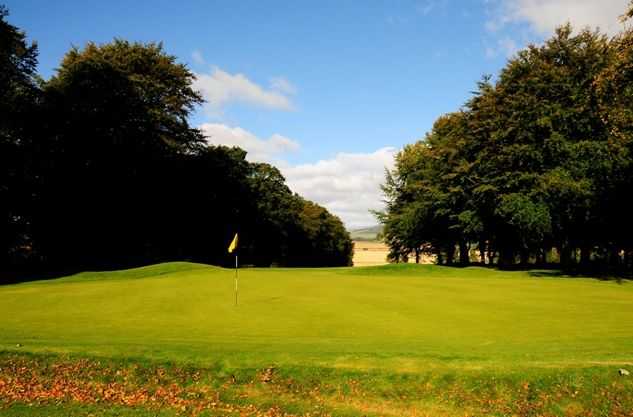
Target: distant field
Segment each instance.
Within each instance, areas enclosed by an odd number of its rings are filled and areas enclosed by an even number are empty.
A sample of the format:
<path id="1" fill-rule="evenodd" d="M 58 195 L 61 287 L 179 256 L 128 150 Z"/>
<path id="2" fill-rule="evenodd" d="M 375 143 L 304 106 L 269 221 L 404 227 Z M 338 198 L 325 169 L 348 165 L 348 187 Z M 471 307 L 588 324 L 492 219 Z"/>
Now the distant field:
<path id="1" fill-rule="evenodd" d="M 387 258 L 389 251 L 388 247 L 384 243 L 376 241 L 354 241 L 354 252 L 353 263 L 355 267 L 370 266 L 374 266 L 387 264 Z"/>
<path id="2" fill-rule="evenodd" d="M 247 269 L 240 271 L 240 305 L 233 305 L 233 271 L 196 264 L 174 263 L 118 272 L 84 273 L 56 280 L 0 286 L 0 408 L 0 415 L 106 415 L 99 402 L 84 401 L 71 390 L 52 403 L 21 397 L 7 389 L 19 379 L 22 367 L 37 374 L 29 377 L 52 384 L 60 363 L 84 369 L 77 390 L 95 386 L 110 378 L 129 391 L 141 386 L 150 395 L 162 381 L 150 376 L 166 362 L 166 380 L 183 385 L 177 396 L 205 386 L 223 394 L 216 404 L 234 404 L 235 409 L 192 408 L 190 403 L 177 403 L 169 414 L 183 404 L 187 413 L 213 415 L 257 415 L 275 409 L 275 415 L 431 415 L 585 415 L 599 407 L 604 412 L 591 415 L 629 415 L 633 405 L 633 385 L 616 371 L 633 363 L 633 284 L 578 278 L 551 278 L 545 273 L 503 272 L 479 268 L 454 269 L 428 265 L 390 265 L 367 268 L 313 269 Z M 135 403 L 142 407 L 130 409 L 122 399 L 120 415 L 155 415 L 156 403 Z M 248 414 L 242 407 L 250 404 L 258 411 Z M 89 362 L 76 365 L 82 357 Z"/>
<path id="3" fill-rule="evenodd" d="M 389 248 L 385 243 L 378 241 L 354 241 L 354 251 L 353 264 L 357 267 L 376 266 L 388 264 L 387 258 L 389 253 Z M 427 255 L 422 255 L 420 261 L 421 264 L 434 264 L 434 258 Z M 415 263 L 415 258 L 411 257 L 408 261 L 410 263 Z"/>

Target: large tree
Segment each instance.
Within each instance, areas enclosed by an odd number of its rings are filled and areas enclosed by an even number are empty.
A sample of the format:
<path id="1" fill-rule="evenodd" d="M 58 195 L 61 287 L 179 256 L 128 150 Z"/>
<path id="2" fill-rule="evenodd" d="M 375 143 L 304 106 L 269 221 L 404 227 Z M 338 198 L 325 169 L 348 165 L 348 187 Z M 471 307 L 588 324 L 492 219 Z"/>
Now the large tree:
<path id="1" fill-rule="evenodd" d="M 25 261 L 24 257 L 28 255 L 28 247 L 31 243 L 30 236 L 30 222 L 29 209 L 32 202 L 30 198 L 31 184 L 31 163 L 28 151 L 31 139 L 31 126 L 35 123 L 32 118 L 39 91 L 36 74 L 37 56 L 37 44 L 27 42 L 25 34 L 7 22 L 8 10 L 0 4 L 0 265 L 8 265 Z"/>
<path id="2" fill-rule="evenodd" d="M 177 155 L 190 153 L 200 146 L 203 138 L 199 131 L 189 126 L 187 118 L 196 105 L 202 101 L 200 95 L 191 88 L 193 74 L 173 56 L 166 54 L 160 44 L 145 44 L 117 40 L 100 46 L 89 42 L 83 49 L 74 48 L 66 54 L 57 72 L 45 85 L 43 111 L 45 121 L 39 138 L 40 184 L 37 216 L 34 231 L 37 235 L 38 249 L 48 261 L 59 265 L 85 263 L 133 262 L 151 255 L 152 245 L 149 241 L 174 202 L 164 196 L 161 182 L 165 170 L 173 170 Z M 171 171 L 177 177 L 179 172 Z"/>
<path id="3" fill-rule="evenodd" d="M 134 43 L 118 39 L 105 44 L 88 43 L 84 48 L 72 48 L 65 56 L 51 80 L 39 80 L 35 71 L 37 47 L 26 42 L 25 35 L 5 21 L 7 11 L 0 7 L 0 86 L 2 94 L 0 105 L 0 270 L 8 266 L 53 269 L 109 268 L 173 260 L 187 260 L 225 265 L 232 261 L 225 250 L 234 233 L 239 232 L 241 263 L 254 265 L 331 266 L 351 265 L 352 242 L 341 221 L 323 208 L 291 192 L 279 170 L 269 164 L 249 163 L 243 149 L 208 145 L 201 132 L 188 124 L 191 113 L 203 100 L 191 86 L 195 75 L 158 43 Z"/>
<path id="4" fill-rule="evenodd" d="M 406 147 L 396 158 L 396 169 L 387 176 L 385 190 L 388 201 L 387 210 L 381 216 L 394 257 L 405 257 L 413 251 L 429 248 L 438 255 L 438 260 L 450 262 L 456 247 L 460 247 L 461 261 L 467 262 L 469 244 L 478 245 L 481 260 L 495 261 L 507 266 L 517 263 L 544 262 L 551 248 L 556 247 L 562 264 L 567 267 L 604 263 L 620 268 L 622 251 L 630 255 L 625 263 L 630 267 L 633 257 L 631 238 L 632 223 L 627 214 L 631 207 L 625 192 L 632 184 L 631 158 L 633 99 L 633 86 L 630 32 L 625 32 L 613 39 L 587 29 L 576 33 L 566 24 L 540 46 L 530 45 L 510 60 L 494 82 L 488 77 L 478 84 L 477 91 L 460 112 L 440 117 L 423 141 Z"/>

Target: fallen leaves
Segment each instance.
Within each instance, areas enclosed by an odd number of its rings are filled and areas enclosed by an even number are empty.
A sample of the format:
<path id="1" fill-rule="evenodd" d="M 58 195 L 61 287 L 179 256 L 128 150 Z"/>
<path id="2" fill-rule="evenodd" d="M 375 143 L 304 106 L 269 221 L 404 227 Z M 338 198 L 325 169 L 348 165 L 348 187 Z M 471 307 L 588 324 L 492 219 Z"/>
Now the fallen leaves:
<path id="1" fill-rule="evenodd" d="M 263 409 L 253 404 L 221 402 L 221 392 L 196 383 L 201 379 L 198 370 L 184 376 L 184 370 L 177 368 L 172 369 L 158 368 L 153 372 L 154 377 L 140 382 L 130 374 L 133 369 L 112 369 L 93 361 L 83 360 L 56 363 L 49 367 L 41 365 L 22 357 L 15 357 L 3 362 L 0 371 L 0 404 L 22 403 L 34 405 L 67 402 L 76 402 L 86 404 L 104 404 L 131 407 L 144 407 L 152 409 L 171 408 L 182 414 L 195 416 L 206 410 L 213 410 L 224 415 L 280 417 L 292 417 L 277 406 L 271 406 Z M 262 373 L 269 381 L 272 377 L 272 368 L 268 368 Z M 195 381 L 189 385 L 172 382 L 176 379 Z"/>
<path id="2" fill-rule="evenodd" d="M 264 369 L 260 374 L 260 378 L 259 378 L 262 383 L 268 383 L 272 382 L 273 376 L 275 371 L 275 367 L 271 367 Z"/>
<path id="3" fill-rule="evenodd" d="M 0 354 L 0 409 L 15 403 L 33 405 L 73 403 L 145 408 L 150 410 L 171 409 L 178 415 L 196 416 L 201 415 L 269 417 L 327 417 L 345 409 L 365 415 L 380 416 L 478 416 L 483 415 L 550 416 L 563 414 L 588 417 L 596 415 L 633 416 L 633 380 L 614 377 L 612 372 L 596 373 L 551 373 L 548 377 L 529 375 L 518 378 L 479 377 L 467 379 L 449 376 L 402 376 L 395 382 L 388 377 L 361 373 L 342 375 L 328 374 L 324 377 L 278 370 L 273 365 L 262 369 L 222 371 L 210 369 L 198 369 L 167 365 L 53 357 L 18 354 Z"/>

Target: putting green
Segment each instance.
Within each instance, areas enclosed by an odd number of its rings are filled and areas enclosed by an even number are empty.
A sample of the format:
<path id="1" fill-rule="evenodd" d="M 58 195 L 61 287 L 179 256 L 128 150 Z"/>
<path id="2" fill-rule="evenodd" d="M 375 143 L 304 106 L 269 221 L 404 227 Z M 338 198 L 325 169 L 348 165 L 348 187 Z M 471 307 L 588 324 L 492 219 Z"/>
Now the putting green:
<path id="1" fill-rule="evenodd" d="M 239 306 L 234 306 L 233 271 L 191 263 L 170 263 L 123 271 L 83 273 L 55 280 L 0 286 L 0 350 L 65 352 L 118 357 L 138 357 L 205 364 L 221 362 L 234 367 L 263 366 L 277 364 L 413 370 L 442 367 L 582 366 L 595 364 L 633 361 L 633 284 L 583 278 L 554 278 L 526 272 L 505 272 L 479 268 L 458 269 L 434 266 L 398 265 L 363 268 L 317 269 L 242 269 L 239 278 Z"/>

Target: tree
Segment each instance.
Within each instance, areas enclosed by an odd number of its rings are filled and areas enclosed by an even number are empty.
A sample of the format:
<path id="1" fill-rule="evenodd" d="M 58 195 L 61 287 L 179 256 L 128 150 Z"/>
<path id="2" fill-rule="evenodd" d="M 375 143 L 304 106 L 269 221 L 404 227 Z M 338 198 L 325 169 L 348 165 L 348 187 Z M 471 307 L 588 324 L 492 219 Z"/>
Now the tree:
<path id="1" fill-rule="evenodd" d="M 245 265 L 332 266 L 352 265 L 352 242 L 340 219 L 323 208 L 291 192 L 279 170 L 271 165 L 247 162 L 244 149 L 208 146 L 201 132 L 189 125 L 189 115 L 203 99 L 192 87 L 193 73 L 156 43 L 133 43 L 118 39 L 104 45 L 89 43 L 83 48 L 72 48 L 64 57 L 55 75 L 48 81 L 39 80 L 35 71 L 37 47 L 26 43 L 24 34 L 5 22 L 6 9 L 0 7 L 0 85 L 2 96 L 0 103 L 0 265 L 60 272 L 88 268 L 111 268 L 174 260 L 187 260 L 224 265 L 230 260 L 225 251 L 234 233 L 240 233 L 240 255 Z"/>
<path id="2" fill-rule="evenodd" d="M 285 179 L 278 169 L 268 164 L 262 163 L 252 163 L 249 177 L 253 201 L 257 214 L 249 224 L 252 247 L 249 254 L 254 263 L 261 265 L 281 264 L 285 265 L 292 260 L 291 249 L 293 245 L 293 240 L 299 232 L 301 204 L 285 183 Z"/>
<path id="3" fill-rule="evenodd" d="M 465 130 L 465 113 L 457 112 L 439 118 L 435 123 L 432 130 L 424 140 L 405 147 L 396 157 L 396 169 L 388 174 L 386 186 L 382 188 L 388 198 L 388 213 L 379 216 L 385 225 L 385 234 L 392 248 L 392 259 L 405 261 L 409 254 L 414 253 L 418 262 L 421 252 L 433 252 L 441 262 L 453 263 L 456 244 L 459 246 L 459 261 L 463 264 L 469 264 L 470 237 L 478 233 L 477 219 L 469 209 L 469 204 L 466 195 L 467 191 L 472 185 L 468 175 L 472 165 L 465 159 L 462 150 Z"/>
<path id="4" fill-rule="evenodd" d="M 631 32 L 625 32 L 612 39 L 586 29 L 574 35 L 570 25 L 565 25 L 541 46 L 531 45 L 509 61 L 494 83 L 487 76 L 478 84 L 476 92 L 460 111 L 440 117 L 424 140 L 407 146 L 398 154 L 394 171 L 388 173 L 383 189 L 387 198 L 387 209 L 380 216 L 395 261 L 422 247 L 432 250 L 441 262 L 450 263 L 457 244 L 462 263 L 468 263 L 471 244 L 478 244 L 482 262 L 487 259 L 508 267 L 516 263 L 545 262 L 551 247 L 556 247 L 565 268 L 585 267 L 602 262 L 620 270 L 623 263 L 633 268 L 633 222 L 627 214 L 631 207 L 625 193 L 633 184 L 632 158 L 633 130 L 633 66 Z M 621 255 L 623 251 L 627 254 L 626 262 Z M 581 258 L 576 266 L 577 252 Z"/>
<path id="5" fill-rule="evenodd" d="M 621 19 L 623 22 L 633 18 L 633 1 L 629 1 L 629 4 L 625 13 L 621 18 Z"/>
<path id="6" fill-rule="evenodd" d="M 626 30 L 614 38 L 611 42 L 612 51 L 608 65 L 597 78 L 594 84 L 597 90 L 599 113 L 608 130 L 608 136 L 606 143 L 610 152 L 602 151 L 603 156 L 598 165 L 592 156 L 590 167 L 600 180 L 599 185 L 601 204 L 600 218 L 607 220 L 600 223 L 599 228 L 604 244 L 610 247 L 611 259 L 618 260 L 620 250 L 625 251 L 625 267 L 633 271 L 633 220 L 629 214 L 630 210 L 628 192 L 633 184 L 633 55 L 633 30 Z M 633 4 L 628 13 L 630 14 L 633 9 Z M 619 219 L 609 221 L 606 219 Z"/>
<path id="7" fill-rule="evenodd" d="M 194 152 L 202 146 L 203 137 L 199 131 L 189 126 L 187 116 L 202 99 L 191 87 L 193 74 L 173 56 L 166 54 L 160 44 L 145 44 L 117 40 L 104 46 L 90 43 L 83 49 L 73 48 L 65 56 L 56 74 L 45 84 L 43 109 L 46 119 L 39 139 L 40 190 L 34 231 L 38 236 L 39 249 L 49 263 L 100 266 L 100 262 L 120 264 L 134 263 L 155 256 L 149 238 L 159 226 L 158 220 L 168 218 L 169 210 L 178 203 L 162 199 L 163 191 L 159 179 L 164 178 L 163 171 L 173 166 L 178 156 Z"/>
<path id="8" fill-rule="evenodd" d="M 290 262 L 291 266 L 352 266 L 353 245 L 349 234 L 339 218 L 331 214 L 322 206 L 297 196 L 300 205 L 299 220 L 299 228 L 300 234 L 293 243 L 293 251 Z"/>
<path id="9" fill-rule="evenodd" d="M 0 4 L 0 265 L 12 265 L 23 262 L 30 254 L 28 248 L 31 243 L 30 236 L 31 176 L 30 171 L 32 166 L 27 149 L 30 148 L 32 119 L 39 92 L 36 70 L 38 52 L 36 43 L 27 43 L 25 34 L 7 22 L 8 10 Z"/>
<path id="10" fill-rule="evenodd" d="M 585 30 L 573 36 L 571 25 L 558 28 L 555 35 L 541 46 L 531 46 L 524 50 L 503 69 L 495 87 L 499 111 L 495 114 L 497 128 L 491 135 L 485 152 L 488 165 L 494 164 L 492 176 L 483 177 L 497 188 L 498 199 L 497 206 L 501 206 L 518 193 L 531 200 L 537 206 L 549 205 L 551 232 L 539 237 L 539 233 L 550 228 L 544 223 L 535 230 L 534 245 L 539 239 L 542 245 L 551 239 L 563 257 L 563 263 L 569 263 L 568 254 L 579 247 L 587 247 L 597 240 L 596 208 L 600 203 L 597 193 L 596 175 L 590 171 L 597 161 L 591 158 L 609 157 L 613 150 L 609 149 L 605 126 L 598 112 L 596 91 L 593 87 L 594 80 L 608 64 L 610 52 L 608 39 L 599 33 Z M 538 247 L 525 248 L 526 240 L 517 238 L 524 233 L 518 225 L 536 224 L 528 218 L 510 223 L 502 210 L 498 210 L 498 243 L 504 250 L 504 263 L 511 263 L 516 253 L 521 251 L 538 252 Z M 556 181 L 557 187 L 547 187 L 552 177 L 571 178 L 571 182 Z M 520 212 L 530 216 L 537 212 L 529 208 Z M 575 185 L 562 190 L 563 185 Z M 522 256 L 524 262 L 527 256 L 524 252 Z"/>

